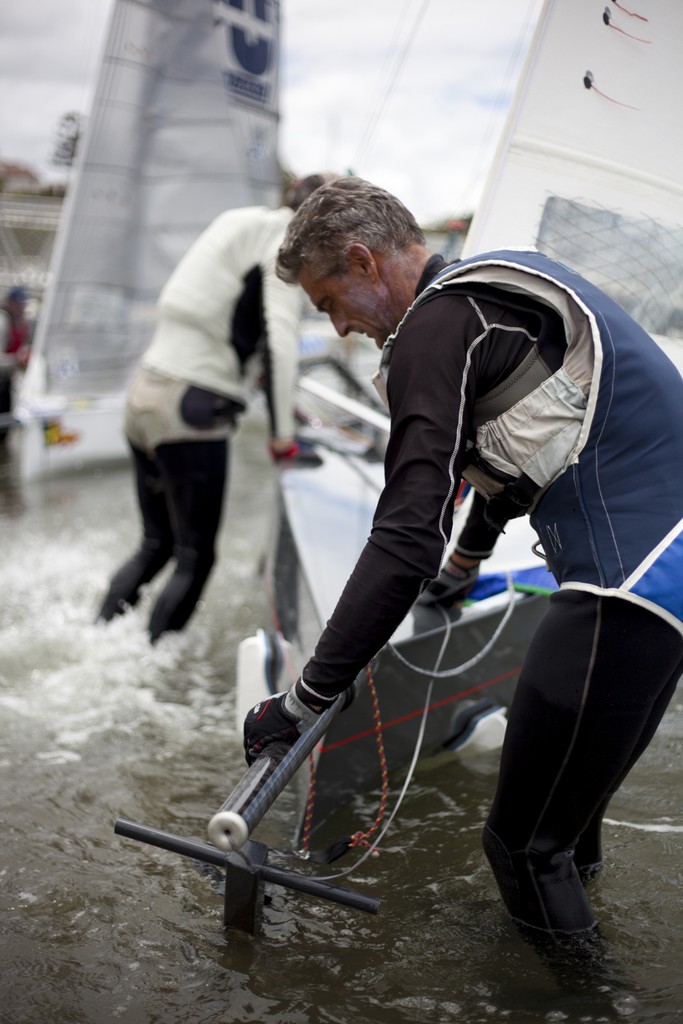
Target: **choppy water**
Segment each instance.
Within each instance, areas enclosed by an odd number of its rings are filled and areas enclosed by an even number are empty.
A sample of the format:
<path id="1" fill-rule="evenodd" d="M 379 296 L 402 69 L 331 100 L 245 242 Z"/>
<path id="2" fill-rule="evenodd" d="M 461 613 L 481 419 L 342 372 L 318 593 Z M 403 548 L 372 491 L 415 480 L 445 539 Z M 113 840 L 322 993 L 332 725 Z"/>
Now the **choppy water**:
<path id="1" fill-rule="evenodd" d="M 223 930 L 221 900 L 189 860 L 114 835 L 113 822 L 120 815 L 205 841 L 207 822 L 243 771 L 241 744 L 232 722 L 236 644 L 264 621 L 264 605 L 254 581 L 256 565 L 268 532 L 272 474 L 264 457 L 261 424 L 250 422 L 236 444 L 231 493 L 221 539 L 221 558 L 198 614 L 185 632 L 149 647 L 144 630 L 146 604 L 108 627 L 91 622 L 110 573 L 135 541 L 137 522 L 128 467 L 20 486 L 11 460 L 0 461 L 0 595 L 0 730 L 2 929 L 0 940 L 0 1021 L 4 1024 L 211 1024 L 218 1021 L 311 1024 L 434 1022 L 671 1022 L 683 1020 L 683 693 L 679 690 L 654 743 L 610 808 L 606 871 L 592 892 L 609 947 L 600 970 L 549 962 L 520 937 L 503 912 L 478 839 L 495 779 L 495 758 L 470 764 L 441 759 L 420 768 L 379 857 L 369 860 L 347 883 L 383 899 L 377 918 L 277 889 L 254 938 Z M 262 827 L 269 842 L 288 845 L 290 807 L 286 793 Z M 367 795 L 340 815 L 340 834 L 373 819 L 376 795 Z"/>

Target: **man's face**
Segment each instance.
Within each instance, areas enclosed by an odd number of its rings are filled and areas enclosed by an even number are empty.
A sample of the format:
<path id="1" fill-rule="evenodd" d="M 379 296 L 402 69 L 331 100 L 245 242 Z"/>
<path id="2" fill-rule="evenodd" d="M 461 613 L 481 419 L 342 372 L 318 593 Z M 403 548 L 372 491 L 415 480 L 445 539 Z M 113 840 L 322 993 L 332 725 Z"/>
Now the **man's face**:
<path id="1" fill-rule="evenodd" d="M 350 258 L 347 271 L 340 275 L 333 275 L 316 279 L 305 264 L 301 271 L 299 281 L 316 308 L 328 315 L 337 333 L 343 338 L 350 332 L 363 333 L 372 338 L 380 349 L 396 328 L 405 310 L 393 308 L 397 305 L 378 271 L 377 266 L 369 252 L 365 249 L 366 254 L 360 254 L 361 258 Z"/>

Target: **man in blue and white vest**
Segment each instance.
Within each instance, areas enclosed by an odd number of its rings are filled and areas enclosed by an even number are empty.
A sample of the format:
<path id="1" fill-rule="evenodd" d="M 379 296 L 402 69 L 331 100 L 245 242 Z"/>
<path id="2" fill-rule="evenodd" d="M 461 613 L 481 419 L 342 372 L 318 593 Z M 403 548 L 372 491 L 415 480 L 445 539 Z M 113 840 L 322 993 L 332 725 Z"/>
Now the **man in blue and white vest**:
<path id="1" fill-rule="evenodd" d="M 600 827 L 607 803 L 651 740 L 683 671 L 683 379 L 654 341 L 609 297 L 570 269 L 534 250 L 492 252 L 451 265 L 430 254 L 415 219 L 395 197 L 359 178 L 342 178 L 316 191 L 293 217 L 278 256 L 278 274 L 288 283 L 299 283 L 342 336 L 353 330 L 371 335 L 382 350 L 379 380 L 391 413 L 391 435 L 386 456 L 386 479 L 369 540 L 298 683 L 245 720 L 245 746 L 249 762 L 273 739 L 292 739 L 345 688 L 389 639 L 413 603 L 439 574 L 452 526 L 453 499 L 463 477 L 480 495 L 482 551 L 511 516 L 529 514 L 559 588 L 530 644 L 510 711 L 497 792 L 484 832 L 484 847 L 506 906 L 516 921 L 546 933 L 573 935 L 591 931 L 597 925 L 584 885 L 601 867 Z"/>

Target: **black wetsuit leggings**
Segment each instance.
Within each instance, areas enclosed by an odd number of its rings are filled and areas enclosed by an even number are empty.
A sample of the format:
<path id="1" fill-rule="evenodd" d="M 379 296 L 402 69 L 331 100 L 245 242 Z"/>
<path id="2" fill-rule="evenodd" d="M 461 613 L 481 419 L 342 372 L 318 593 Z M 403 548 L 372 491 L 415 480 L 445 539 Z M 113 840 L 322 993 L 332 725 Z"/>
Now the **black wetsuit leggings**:
<path id="1" fill-rule="evenodd" d="M 107 621 L 138 601 L 140 587 L 153 579 L 173 556 L 176 562 L 174 571 L 155 602 L 149 624 L 150 638 L 154 643 L 163 632 L 182 629 L 194 611 L 215 560 L 215 541 L 220 523 L 228 471 L 229 447 L 227 440 L 164 443 L 156 449 L 154 459 L 132 446 L 138 500 L 142 517 L 143 537 L 140 547 L 115 574 L 98 617 Z"/>
<path id="2" fill-rule="evenodd" d="M 578 591 L 561 591 L 551 597 L 548 611 L 531 642 L 513 699 L 503 750 L 496 796 L 484 832 L 484 847 L 508 910 L 518 922 L 549 932 L 571 934 L 592 928 L 596 922 L 583 885 L 601 867 L 601 823 L 610 799 L 651 740 L 683 672 L 683 636 L 660 617 L 621 598 L 601 597 Z"/>

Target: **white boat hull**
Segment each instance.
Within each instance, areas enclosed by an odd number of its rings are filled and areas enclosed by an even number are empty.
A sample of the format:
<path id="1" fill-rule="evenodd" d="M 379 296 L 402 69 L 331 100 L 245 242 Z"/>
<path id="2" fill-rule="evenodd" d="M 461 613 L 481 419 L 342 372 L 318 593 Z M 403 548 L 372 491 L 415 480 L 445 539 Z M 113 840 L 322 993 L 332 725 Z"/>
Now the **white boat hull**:
<path id="1" fill-rule="evenodd" d="M 129 451 L 123 430 L 123 396 L 114 396 L 95 401 L 72 404 L 60 411 L 45 406 L 41 413 L 36 409 L 19 416 L 20 426 L 16 429 L 21 477 L 27 482 L 57 474 L 84 470 L 97 471 L 129 458 Z"/>

